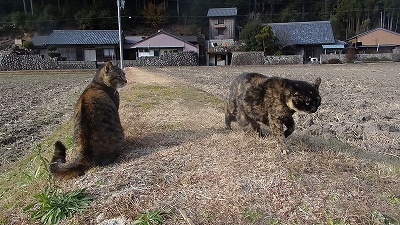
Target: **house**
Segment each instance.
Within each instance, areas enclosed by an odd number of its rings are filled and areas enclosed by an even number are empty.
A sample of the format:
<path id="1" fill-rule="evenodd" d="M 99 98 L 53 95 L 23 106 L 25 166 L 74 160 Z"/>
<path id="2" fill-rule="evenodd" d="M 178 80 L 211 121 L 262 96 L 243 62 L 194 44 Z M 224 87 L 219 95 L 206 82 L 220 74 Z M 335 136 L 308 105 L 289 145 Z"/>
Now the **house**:
<path id="1" fill-rule="evenodd" d="M 215 40 L 228 39 L 235 39 L 237 9 L 235 8 L 212 8 L 208 10 L 207 18 L 208 16 L 209 20 L 209 39 L 212 40 L 217 39 Z"/>
<path id="2" fill-rule="evenodd" d="M 44 43 L 48 36 L 43 36 L 35 35 L 37 36 L 33 36 L 30 41 L 32 42 L 36 49 L 40 51 L 41 52 L 36 52 L 39 54 L 43 55 L 45 52 L 44 51 L 46 48 Z"/>
<path id="3" fill-rule="evenodd" d="M 275 35 L 278 39 L 277 45 L 280 47 L 283 54 L 290 54 L 303 55 L 304 62 L 308 61 L 318 59 L 321 54 L 325 53 L 327 49 L 333 50 L 331 48 L 338 50 L 344 49 L 344 45 L 336 41 L 333 33 L 332 26 L 330 21 L 314 21 L 310 22 L 301 22 L 279 23 L 272 23 L 268 24 L 271 28 Z"/>
<path id="4" fill-rule="evenodd" d="M 346 40 L 355 48 L 357 53 L 373 53 L 377 52 L 382 53 L 391 53 L 394 48 L 400 48 L 400 34 L 383 28 L 376 28 L 357 35 Z"/>
<path id="5" fill-rule="evenodd" d="M 148 56 L 160 56 L 166 53 L 192 52 L 199 53 L 198 46 L 192 44 L 177 36 L 175 36 L 160 29 L 158 32 L 141 40 L 134 44 L 130 45 L 130 49 L 135 52 L 136 58 Z M 128 54 L 132 55 L 132 52 Z"/>
<path id="6" fill-rule="evenodd" d="M 123 50 L 124 48 L 123 53 L 124 59 L 129 60 L 136 60 L 136 51 L 134 51 L 129 47 L 134 44 L 135 44 L 140 41 L 146 38 L 146 36 L 125 36 Z"/>
<path id="7" fill-rule="evenodd" d="M 207 16 L 209 20 L 209 41 L 206 42 L 207 52 L 206 59 L 208 65 L 228 65 L 230 61 L 231 53 L 228 46 L 234 46 L 234 41 L 237 40 L 236 23 L 237 12 L 237 8 L 212 8 L 208 10 Z"/>
<path id="8" fill-rule="evenodd" d="M 99 62 L 104 61 L 119 59 L 119 30 L 55 30 L 48 36 L 34 36 L 31 40 L 39 51 L 43 58 L 48 58 L 47 50 L 47 46 L 53 45 L 57 47 L 57 52 L 67 60 L 76 61 L 95 61 Z"/>

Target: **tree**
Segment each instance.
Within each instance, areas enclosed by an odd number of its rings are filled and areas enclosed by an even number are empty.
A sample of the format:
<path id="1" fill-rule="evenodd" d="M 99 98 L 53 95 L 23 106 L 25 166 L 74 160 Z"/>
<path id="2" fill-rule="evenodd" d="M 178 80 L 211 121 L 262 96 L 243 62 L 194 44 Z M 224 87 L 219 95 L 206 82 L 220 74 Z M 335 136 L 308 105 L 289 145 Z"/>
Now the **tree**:
<path id="1" fill-rule="evenodd" d="M 262 43 L 263 48 L 264 52 L 266 52 L 269 54 L 273 54 L 275 51 L 275 43 L 277 39 L 273 32 L 271 27 L 268 25 L 262 28 L 260 33 L 255 36 L 255 38 L 258 43 Z"/>
<path id="2" fill-rule="evenodd" d="M 16 28 L 17 28 L 22 31 L 26 31 L 25 23 L 26 17 L 26 15 L 18 11 L 17 11 L 11 14 L 11 22 L 13 27 Z"/>
<path id="3" fill-rule="evenodd" d="M 242 30 L 239 35 L 239 39 L 243 41 L 245 44 L 245 50 L 250 51 L 259 51 L 263 49 L 262 43 L 259 43 L 256 38 L 256 35 L 258 35 L 263 27 L 261 23 L 257 21 L 251 21 L 246 24 Z"/>
<path id="4" fill-rule="evenodd" d="M 147 21 L 151 26 L 156 27 L 161 24 L 164 24 L 167 20 L 167 16 L 168 16 L 163 6 L 163 4 L 159 4 L 158 6 L 151 3 L 149 3 L 147 7 L 144 9 L 143 14 Z"/>
<path id="5" fill-rule="evenodd" d="M 53 45 L 49 45 L 51 46 L 47 46 L 49 47 L 47 48 L 49 57 L 54 58 L 59 58 L 57 57 L 61 56 L 61 54 L 57 52 L 55 52 L 57 49 L 57 47 Z"/>
<path id="6" fill-rule="evenodd" d="M 34 49 L 34 45 L 32 41 L 24 41 L 22 45 L 22 47 L 27 51 L 25 52 L 32 53 L 30 52 Z"/>

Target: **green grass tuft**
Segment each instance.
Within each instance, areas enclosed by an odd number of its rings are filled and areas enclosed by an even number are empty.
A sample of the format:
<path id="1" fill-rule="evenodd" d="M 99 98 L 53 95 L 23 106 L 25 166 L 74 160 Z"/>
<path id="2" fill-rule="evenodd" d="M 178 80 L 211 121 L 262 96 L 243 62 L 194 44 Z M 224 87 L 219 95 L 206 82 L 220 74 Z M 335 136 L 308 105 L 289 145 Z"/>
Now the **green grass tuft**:
<path id="1" fill-rule="evenodd" d="M 146 212 L 138 214 L 136 217 L 134 222 L 132 223 L 135 225 L 155 225 L 160 224 L 164 222 L 164 216 L 162 212 L 161 212 L 157 209 L 149 211 L 148 209 Z"/>
<path id="2" fill-rule="evenodd" d="M 83 193 L 86 190 L 84 189 L 69 191 L 65 193 L 61 193 L 59 188 L 45 188 L 45 190 L 41 192 L 34 195 L 34 198 L 37 199 L 37 202 L 30 204 L 24 208 L 24 211 L 30 213 L 30 217 L 35 220 L 39 220 L 45 224 L 55 224 L 67 218 L 67 217 L 71 217 L 73 213 L 80 213 L 87 208 L 89 204 L 94 198 Z"/>

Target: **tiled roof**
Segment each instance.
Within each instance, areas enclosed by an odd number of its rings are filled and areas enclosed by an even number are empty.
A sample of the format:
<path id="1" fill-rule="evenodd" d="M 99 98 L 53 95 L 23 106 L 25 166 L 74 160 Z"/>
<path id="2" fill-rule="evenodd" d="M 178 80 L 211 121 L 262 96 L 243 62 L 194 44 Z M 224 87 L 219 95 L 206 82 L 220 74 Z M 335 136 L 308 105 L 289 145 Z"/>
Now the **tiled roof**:
<path id="1" fill-rule="evenodd" d="M 301 22 L 279 23 L 269 23 L 275 35 L 278 39 L 282 41 L 291 42 L 290 44 L 294 45 L 305 44 L 335 44 L 335 39 L 333 33 L 332 26 L 330 21 L 316 21 L 312 22 Z"/>
<path id="2" fill-rule="evenodd" d="M 48 36 L 33 36 L 30 41 L 35 45 L 33 46 L 43 46 Z"/>
<path id="3" fill-rule="evenodd" d="M 191 45 L 195 47 L 194 45 L 179 37 L 171 34 L 162 30 L 157 31 L 159 32 L 153 34 L 153 35 L 147 37 L 136 43 L 131 45 L 130 48 L 140 48 L 147 47 L 149 43 L 153 47 L 157 46 L 160 47 L 177 47 L 174 45 L 179 44 L 177 45 L 182 45 L 185 43 L 189 45 Z M 165 35 L 171 37 L 170 39 L 163 39 L 161 41 L 154 37 Z M 146 42 L 146 44 L 142 43 Z"/>
<path id="4" fill-rule="evenodd" d="M 51 35 L 50 34 L 43 44 L 52 45 L 105 45 L 107 44 L 114 45 L 119 43 L 119 30 L 54 30 Z"/>
<path id="5" fill-rule="evenodd" d="M 207 18 L 208 17 L 221 17 L 232 16 L 236 16 L 237 14 L 237 8 L 212 8 L 208 10 Z"/>

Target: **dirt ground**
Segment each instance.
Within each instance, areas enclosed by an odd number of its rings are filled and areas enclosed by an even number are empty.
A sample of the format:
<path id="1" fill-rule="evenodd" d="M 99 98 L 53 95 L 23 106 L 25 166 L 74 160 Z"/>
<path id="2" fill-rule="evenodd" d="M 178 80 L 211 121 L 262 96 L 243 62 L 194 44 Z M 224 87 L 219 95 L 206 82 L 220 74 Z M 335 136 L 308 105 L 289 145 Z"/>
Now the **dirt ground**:
<path id="1" fill-rule="evenodd" d="M 229 86 L 234 77 L 243 72 L 257 72 L 269 76 L 275 76 L 308 81 L 314 81 L 317 77 L 321 77 L 322 81 L 320 88 L 320 94 L 322 98 L 322 103 L 317 112 L 311 116 L 300 113 L 295 113 L 296 127 L 296 133 L 306 133 L 314 135 L 333 136 L 340 140 L 367 151 L 373 151 L 394 156 L 400 158 L 400 79 L 400 63 L 381 63 L 379 64 L 355 64 L 333 65 L 305 65 L 229 67 L 202 67 L 198 69 L 189 67 L 175 68 L 168 67 L 162 68 L 146 68 L 146 70 L 165 76 L 181 79 L 192 85 L 224 99 L 228 94 Z"/>
<path id="2" fill-rule="evenodd" d="M 21 72 L 0 72 L 0 128 L 0 144 L 2 157 L 0 159 L 0 172 L 7 168 L 9 164 L 17 160 L 31 152 L 32 148 L 42 141 L 46 136 L 51 134 L 55 128 L 71 116 L 77 99 L 94 75 L 94 71 L 63 71 L 59 72 L 49 71 L 25 71 Z"/>
<path id="3" fill-rule="evenodd" d="M 132 222 L 137 214 L 146 210 L 159 209 L 167 215 L 166 224 L 216 224 L 384 224 L 382 218 L 400 219 L 400 184 L 398 164 L 383 160 L 390 158 L 397 162 L 400 156 L 399 138 L 400 128 L 398 88 L 400 75 L 398 62 L 376 64 L 257 66 L 235 67 L 202 67 L 126 68 L 128 85 L 120 90 L 121 101 L 120 116 L 127 140 L 127 148 L 120 160 L 109 166 L 93 169 L 80 178 L 55 183 L 65 190 L 84 188 L 96 198 L 90 209 L 67 220 L 61 224 L 122 224 Z M 2 96 L 1 138 L 4 169 L 18 156 L 27 155 L 36 144 L 46 137 L 71 116 L 76 100 L 93 75 L 93 71 L 80 73 L 19 75 L 13 74 L 0 74 Z M 292 153 L 286 156 L 280 154 L 273 139 L 269 137 L 262 139 L 254 135 L 246 135 L 235 125 L 232 132 L 224 129 L 224 99 L 231 81 L 242 72 L 259 72 L 265 75 L 312 81 L 319 76 L 322 80 L 320 91 L 323 103 L 315 114 L 295 113 L 296 129 L 287 140 Z M 10 214 L 9 220 L 17 224 L 25 224 L 30 221 L 17 206 Z M 47 154 L 51 154 L 55 138 L 66 142 L 64 134 L 57 133 L 44 147 Z M 3 198 L 15 186 L 11 183 L 2 194 Z"/>

